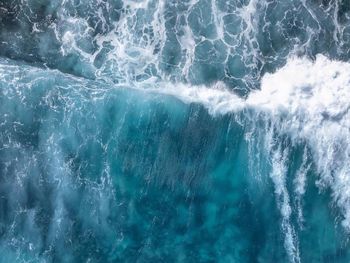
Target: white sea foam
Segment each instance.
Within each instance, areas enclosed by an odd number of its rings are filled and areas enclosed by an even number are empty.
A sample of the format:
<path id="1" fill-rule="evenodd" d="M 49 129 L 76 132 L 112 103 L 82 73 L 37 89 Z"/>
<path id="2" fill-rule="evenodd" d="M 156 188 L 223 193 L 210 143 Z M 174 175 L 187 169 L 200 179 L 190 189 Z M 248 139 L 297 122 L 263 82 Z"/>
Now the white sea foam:
<path id="1" fill-rule="evenodd" d="M 269 175 L 274 185 L 276 198 L 282 219 L 281 226 L 285 234 L 285 246 L 292 262 L 299 262 L 298 239 L 290 219 L 293 212 L 290 200 L 293 193 L 288 192 L 286 185 L 288 154 L 279 143 L 275 136 L 288 135 L 295 142 L 305 142 L 311 155 L 305 154 L 300 168 L 295 176 L 294 185 L 294 192 L 300 200 L 305 192 L 305 186 L 308 167 L 306 159 L 312 158 L 319 175 L 318 187 L 331 189 L 335 203 L 339 208 L 343 216 L 342 225 L 350 234 L 350 111 L 350 63 L 330 60 L 320 54 L 314 62 L 304 58 L 291 58 L 286 65 L 274 73 L 267 74 L 263 77 L 260 90 L 252 92 L 248 98 L 244 100 L 228 90 L 222 82 L 210 88 L 202 86 L 193 86 L 185 84 L 173 84 L 162 82 L 157 83 L 145 81 L 143 87 L 150 91 L 174 96 L 186 103 L 200 103 L 213 115 L 233 113 L 248 109 L 247 113 L 266 118 L 270 124 L 260 127 L 252 125 L 253 129 L 261 129 L 258 133 L 264 133 L 266 153 L 270 156 L 271 170 Z M 0 67 L 0 71 L 7 70 L 12 66 Z M 296 211 L 298 216 L 302 217 L 301 211 Z M 248 128 L 247 134 L 253 131 Z M 299 203 L 298 210 L 302 209 Z"/>
<path id="2" fill-rule="evenodd" d="M 295 142 L 305 142 L 310 150 L 319 176 L 317 183 L 320 188 L 330 188 L 335 202 L 341 211 L 343 216 L 342 224 L 346 230 L 350 232 L 350 63 L 331 60 L 322 55 L 317 55 L 315 62 L 305 58 L 291 58 L 286 65 L 274 73 L 267 74 L 262 78 L 261 89 L 253 92 L 245 101 L 229 91 L 220 83 L 211 88 L 187 86 L 183 84 L 175 85 L 167 85 L 161 88 L 160 92 L 172 95 L 187 103 L 202 103 L 211 114 L 225 114 L 246 109 L 258 115 L 263 113 L 274 126 L 273 132 L 277 135 L 288 135 Z M 282 221 L 282 227 L 285 231 L 285 246 L 293 262 L 299 261 L 297 238 L 290 222 L 291 207 L 285 181 L 286 171 L 283 161 L 288 157 L 275 142 L 266 142 L 268 153 L 271 157 L 272 170 L 270 175 L 275 186 L 276 197 L 281 211 Z M 305 191 L 305 178 L 308 168 L 304 162 L 294 182 L 296 193 L 301 199 Z M 266 130 L 266 140 L 273 138 L 268 135 L 271 130 Z M 302 212 L 298 211 L 298 216 L 302 219 Z"/>
<path id="3" fill-rule="evenodd" d="M 333 198 L 344 214 L 343 226 L 350 231 L 350 168 L 349 164 L 350 156 L 350 94 L 350 63 L 332 61 L 323 56 L 318 55 L 315 62 L 305 59 L 292 59 L 282 68 L 275 73 L 265 75 L 262 81 L 261 90 L 251 94 L 246 103 L 250 107 L 269 112 L 272 118 L 281 118 L 280 132 L 289 134 L 293 139 L 306 141 L 312 152 L 313 158 L 320 175 L 319 186 L 324 187 L 330 187 L 333 191 Z"/>
<path id="4" fill-rule="evenodd" d="M 186 103 L 196 103 L 201 104 L 213 115 L 222 114 L 226 114 L 230 112 L 236 111 L 243 108 L 245 104 L 243 100 L 239 97 L 228 90 L 223 83 L 220 82 L 210 88 L 203 86 L 193 86 L 180 83 L 174 84 L 165 83 L 157 84 L 151 84 L 152 88 L 148 87 L 147 86 L 147 90 L 150 91 L 164 94 L 169 95 L 176 97 L 182 101 Z"/>

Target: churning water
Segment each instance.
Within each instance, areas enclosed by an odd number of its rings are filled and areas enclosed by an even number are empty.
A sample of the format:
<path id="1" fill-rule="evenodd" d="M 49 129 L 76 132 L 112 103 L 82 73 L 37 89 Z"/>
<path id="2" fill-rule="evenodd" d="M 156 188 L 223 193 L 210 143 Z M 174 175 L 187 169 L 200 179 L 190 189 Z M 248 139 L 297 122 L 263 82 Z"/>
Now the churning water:
<path id="1" fill-rule="evenodd" d="M 0 0 L 0 262 L 296 262 L 350 262 L 350 74 L 350 2 L 345 0 L 47 0 Z"/>

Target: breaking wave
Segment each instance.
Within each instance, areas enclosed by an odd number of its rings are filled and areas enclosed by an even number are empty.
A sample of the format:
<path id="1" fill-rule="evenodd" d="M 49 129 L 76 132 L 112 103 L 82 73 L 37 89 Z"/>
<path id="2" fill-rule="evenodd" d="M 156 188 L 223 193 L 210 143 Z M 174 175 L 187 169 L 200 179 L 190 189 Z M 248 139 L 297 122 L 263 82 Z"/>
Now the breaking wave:
<path id="1" fill-rule="evenodd" d="M 247 1 L 198 0 L 194 1 L 116 1 L 102 0 L 26 1 L 0 1 L 0 262 L 312 262 L 349 262 L 350 202 L 350 20 L 350 5 L 345 1 Z"/>

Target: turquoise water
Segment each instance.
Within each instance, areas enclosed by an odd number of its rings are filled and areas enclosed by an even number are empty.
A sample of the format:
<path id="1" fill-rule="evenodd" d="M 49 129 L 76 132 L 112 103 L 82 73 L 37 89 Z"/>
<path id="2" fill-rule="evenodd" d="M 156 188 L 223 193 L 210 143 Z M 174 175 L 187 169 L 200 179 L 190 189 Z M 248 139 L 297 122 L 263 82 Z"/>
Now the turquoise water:
<path id="1" fill-rule="evenodd" d="M 42 1 L 0 1 L 0 262 L 350 262 L 347 185 L 349 173 L 349 116 L 346 95 L 340 113 L 309 111 L 313 119 L 321 118 L 319 126 L 312 126 L 314 137 L 298 126 L 309 124 L 298 115 L 304 108 L 295 111 L 263 110 L 256 100 L 249 101 L 250 94 L 263 88 L 262 77 L 284 67 L 291 56 L 298 56 L 313 60 L 319 52 L 334 60 L 348 62 L 350 46 L 350 6 L 347 1 L 201 1 Z M 311 101 L 318 90 L 302 86 L 304 93 L 296 101 Z M 329 81 L 335 81 L 337 75 L 345 76 L 341 91 L 350 91 L 350 78 L 338 69 Z M 281 99 L 275 91 L 265 105 L 272 105 Z M 231 96 L 245 105 L 231 109 Z M 331 137 L 326 131 L 333 129 L 340 137 Z M 281 78 L 281 91 L 288 80 Z M 296 124 L 298 132 L 287 132 Z M 211 92 L 220 95 L 204 99 Z M 228 93 L 221 96 L 223 85 Z M 337 86 L 331 83 L 318 86 Z"/>

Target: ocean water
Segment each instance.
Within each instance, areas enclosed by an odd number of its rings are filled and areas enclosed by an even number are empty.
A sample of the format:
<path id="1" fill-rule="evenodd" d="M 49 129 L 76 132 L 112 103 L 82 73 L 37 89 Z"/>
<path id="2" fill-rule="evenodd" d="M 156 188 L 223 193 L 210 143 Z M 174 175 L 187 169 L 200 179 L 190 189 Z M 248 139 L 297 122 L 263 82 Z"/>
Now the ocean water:
<path id="1" fill-rule="evenodd" d="M 239 262 L 277 263 L 282 262 L 350 262 L 350 2 L 345 0 L 39 0 L 0 0 L 0 262 Z"/>

